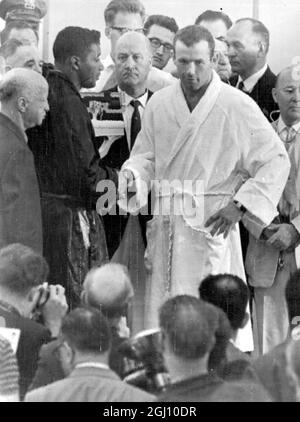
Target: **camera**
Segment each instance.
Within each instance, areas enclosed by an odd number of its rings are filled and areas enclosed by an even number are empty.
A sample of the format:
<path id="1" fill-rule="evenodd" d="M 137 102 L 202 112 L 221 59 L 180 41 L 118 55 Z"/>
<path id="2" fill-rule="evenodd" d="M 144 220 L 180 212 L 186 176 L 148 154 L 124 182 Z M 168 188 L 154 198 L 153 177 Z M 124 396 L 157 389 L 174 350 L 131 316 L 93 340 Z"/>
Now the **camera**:
<path id="1" fill-rule="evenodd" d="M 39 290 L 39 296 L 36 303 L 36 309 L 39 310 L 46 304 L 49 299 L 50 295 L 50 289 L 48 285 L 48 283 L 42 283 L 44 284 L 40 286 L 38 290 Z"/>
<path id="2" fill-rule="evenodd" d="M 142 331 L 132 338 L 122 343 L 120 350 L 125 359 L 125 374 L 124 381 L 130 384 L 152 393 L 163 391 L 170 382 L 169 376 L 164 364 L 163 359 L 161 341 L 161 335 L 160 330 L 156 329 Z"/>

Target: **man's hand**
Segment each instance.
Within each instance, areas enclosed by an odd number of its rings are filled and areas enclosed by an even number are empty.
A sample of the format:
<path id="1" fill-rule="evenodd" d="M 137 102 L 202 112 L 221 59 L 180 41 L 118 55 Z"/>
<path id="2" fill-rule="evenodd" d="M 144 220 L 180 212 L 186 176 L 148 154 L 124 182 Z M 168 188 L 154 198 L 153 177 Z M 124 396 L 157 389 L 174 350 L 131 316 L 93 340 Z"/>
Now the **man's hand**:
<path id="1" fill-rule="evenodd" d="M 65 289 L 60 285 L 49 285 L 49 298 L 45 304 L 42 308 L 42 314 L 44 321 L 45 326 L 49 329 L 53 337 L 57 337 L 60 331 L 62 319 L 66 314 L 68 310 L 68 307 L 65 294 Z"/>
<path id="2" fill-rule="evenodd" d="M 268 239 L 266 243 L 280 250 L 286 250 L 290 248 L 291 247 L 295 247 L 300 238 L 300 234 L 292 224 L 281 224 L 277 225 L 272 225 L 275 226 L 272 230 L 276 229 L 276 232 Z"/>
<path id="3" fill-rule="evenodd" d="M 118 191 L 119 195 L 119 199 L 123 199 L 126 198 L 130 199 L 130 196 L 133 196 L 136 192 L 136 184 L 134 174 L 129 170 L 125 169 L 119 173 L 119 187 Z"/>
<path id="4" fill-rule="evenodd" d="M 228 235 L 230 230 L 237 222 L 241 220 L 243 213 L 232 201 L 227 206 L 223 208 L 209 218 L 204 227 L 208 227 L 213 224 L 211 231 L 211 235 L 214 236 L 217 234 L 223 234 L 225 239 Z"/>

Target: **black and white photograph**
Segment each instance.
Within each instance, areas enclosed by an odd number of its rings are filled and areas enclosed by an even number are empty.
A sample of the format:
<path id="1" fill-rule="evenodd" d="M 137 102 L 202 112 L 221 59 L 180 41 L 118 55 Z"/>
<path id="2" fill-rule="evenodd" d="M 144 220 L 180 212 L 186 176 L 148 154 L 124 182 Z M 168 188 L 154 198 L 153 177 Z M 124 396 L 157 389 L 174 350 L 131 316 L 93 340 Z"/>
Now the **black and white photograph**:
<path id="1" fill-rule="evenodd" d="M 199 417 L 199 402 L 300 402 L 300 0 L 0 0 L 0 403 L 70 403 L 100 403 L 98 416 L 135 418 L 142 417 Z"/>

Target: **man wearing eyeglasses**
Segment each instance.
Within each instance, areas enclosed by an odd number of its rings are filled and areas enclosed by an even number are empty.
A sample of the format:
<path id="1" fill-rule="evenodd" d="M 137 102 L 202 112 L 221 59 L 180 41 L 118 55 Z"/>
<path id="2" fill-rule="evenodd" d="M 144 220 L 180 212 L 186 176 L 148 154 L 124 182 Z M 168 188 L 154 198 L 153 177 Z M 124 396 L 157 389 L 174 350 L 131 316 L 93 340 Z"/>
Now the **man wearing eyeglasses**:
<path id="1" fill-rule="evenodd" d="M 167 65 L 169 61 L 173 56 L 174 49 L 173 44 L 174 38 L 179 28 L 176 22 L 173 18 L 167 16 L 159 15 L 151 15 L 147 20 L 144 26 L 145 34 L 148 38 L 150 42 L 153 55 L 152 60 L 153 66 L 159 69 L 163 70 Z"/>
<path id="2" fill-rule="evenodd" d="M 104 11 L 105 25 L 106 23 L 105 33 L 111 44 L 111 50 L 110 55 L 103 60 L 103 64 L 104 68 L 93 92 L 101 92 L 113 88 L 117 83 L 115 72 L 115 66 L 114 57 L 116 44 L 119 38 L 126 32 L 133 31 L 140 33 L 144 33 L 144 29 L 145 9 L 143 4 L 138 0 L 112 0 L 108 5 Z M 154 92 L 177 81 L 172 75 L 152 67 L 148 77 L 147 87 L 150 91 Z"/>

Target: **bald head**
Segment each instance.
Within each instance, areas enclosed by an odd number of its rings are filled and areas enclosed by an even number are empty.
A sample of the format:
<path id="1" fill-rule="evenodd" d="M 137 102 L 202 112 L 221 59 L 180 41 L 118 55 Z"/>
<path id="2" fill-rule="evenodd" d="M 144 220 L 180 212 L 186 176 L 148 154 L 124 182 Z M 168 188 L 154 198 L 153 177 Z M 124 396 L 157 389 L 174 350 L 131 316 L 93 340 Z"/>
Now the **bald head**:
<path id="1" fill-rule="evenodd" d="M 98 268 L 94 269 L 89 272 L 84 282 L 84 292 L 85 300 L 88 305 L 96 308 L 100 308 L 102 312 L 108 316 L 109 318 L 122 316 L 127 308 L 128 303 L 133 296 L 133 289 L 127 269 L 123 265 L 110 263 Z"/>
<path id="2" fill-rule="evenodd" d="M 272 91 L 273 97 L 279 108 L 281 116 L 284 122 L 287 126 L 291 126 L 298 123 L 300 120 L 300 79 L 299 66 L 295 65 L 296 66 L 291 66 L 284 69 L 279 73 L 275 87 Z"/>
<path id="3" fill-rule="evenodd" d="M 3 102 L 10 101 L 18 97 L 24 97 L 28 100 L 34 99 L 41 93 L 48 93 L 48 84 L 45 78 L 41 75 L 29 69 L 15 68 L 6 73 L 2 80 L 0 84 L 0 101 Z"/>
<path id="4" fill-rule="evenodd" d="M 24 128 L 27 129 L 41 124 L 48 109 L 48 104 L 47 100 L 48 92 L 48 83 L 42 75 L 32 70 L 20 68 L 16 68 L 7 72 L 0 83 L 0 100 L 2 104 L 3 110 L 8 109 L 13 116 L 15 114 L 22 118 Z"/>
<path id="5" fill-rule="evenodd" d="M 134 47 L 139 50 L 144 51 L 142 52 L 150 58 L 151 58 L 152 54 L 151 47 L 150 43 L 147 37 L 143 34 L 136 32 L 132 31 L 124 34 L 120 37 L 116 44 L 116 48 L 115 53 L 116 55 L 120 49 L 124 48 L 124 46 L 128 46 L 132 48 Z"/>
<path id="6" fill-rule="evenodd" d="M 114 57 L 116 65 L 116 74 L 119 86 L 126 92 L 133 97 L 137 97 L 141 95 L 145 92 L 147 79 L 151 66 L 151 59 L 152 55 L 150 43 L 146 36 L 140 33 L 134 32 L 128 32 L 121 36 L 116 44 L 115 55 Z"/>

